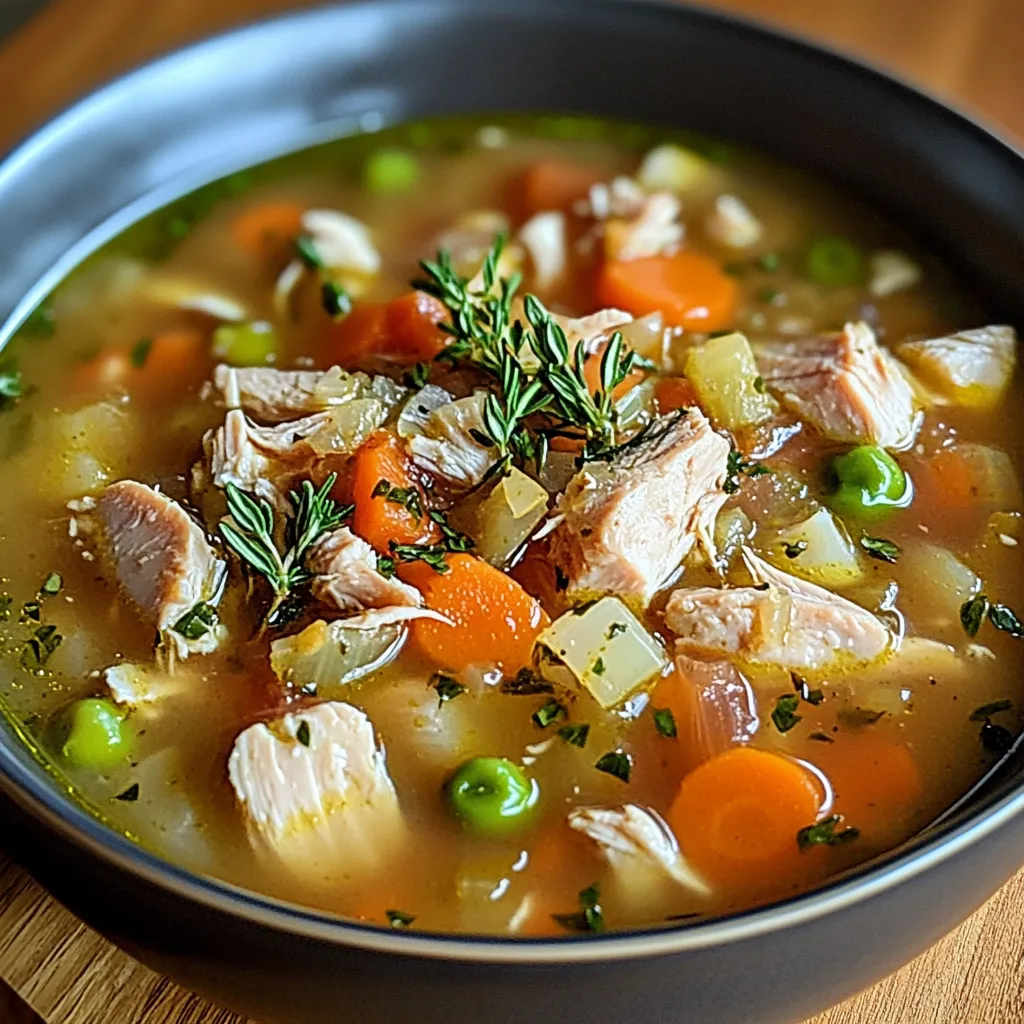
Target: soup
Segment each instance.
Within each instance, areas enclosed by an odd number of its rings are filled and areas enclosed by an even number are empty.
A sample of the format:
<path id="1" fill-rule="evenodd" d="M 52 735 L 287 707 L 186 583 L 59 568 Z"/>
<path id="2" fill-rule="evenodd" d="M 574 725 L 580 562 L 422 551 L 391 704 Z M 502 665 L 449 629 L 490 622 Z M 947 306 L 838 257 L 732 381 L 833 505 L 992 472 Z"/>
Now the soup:
<path id="1" fill-rule="evenodd" d="M 753 154 L 687 135 L 587 119 L 527 118 L 423 123 L 340 141 L 217 183 L 138 224 L 81 267 L 29 318 L 2 358 L 2 701 L 17 732 L 84 805 L 138 843 L 191 870 L 368 923 L 434 931 L 537 936 L 700 920 L 797 894 L 897 846 L 934 820 L 1006 754 L 1019 730 L 1021 496 L 1016 467 L 1013 328 L 994 324 L 955 276 L 894 226 L 831 188 Z"/>

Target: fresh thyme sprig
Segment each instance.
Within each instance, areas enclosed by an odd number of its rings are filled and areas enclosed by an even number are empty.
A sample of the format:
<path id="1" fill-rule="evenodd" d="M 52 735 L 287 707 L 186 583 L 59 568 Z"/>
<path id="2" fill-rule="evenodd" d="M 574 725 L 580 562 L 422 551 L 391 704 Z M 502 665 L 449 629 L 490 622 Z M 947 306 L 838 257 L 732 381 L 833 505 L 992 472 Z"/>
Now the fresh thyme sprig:
<path id="1" fill-rule="evenodd" d="M 532 450 L 532 439 L 525 436 L 526 429 L 524 420 L 547 407 L 552 401 L 551 395 L 545 391 L 544 382 L 539 378 L 528 380 L 516 356 L 507 348 L 502 352 L 500 370 L 501 393 L 488 392 L 483 409 L 483 421 L 485 431 L 503 458 L 516 454 L 522 456 L 526 450 Z"/>
<path id="2" fill-rule="evenodd" d="M 452 313 L 452 322 L 442 327 L 453 339 L 437 358 L 453 363 L 468 361 L 497 376 L 501 376 L 502 358 L 509 330 L 512 324 L 511 303 L 522 277 L 518 272 L 505 279 L 497 280 L 498 265 L 505 243 L 504 235 L 499 235 L 485 258 L 481 271 L 482 289 L 476 291 L 470 287 L 471 281 L 456 272 L 448 251 L 440 250 L 435 261 L 421 261 L 420 265 L 427 278 L 411 282 L 413 287 L 439 299 Z M 499 289 L 495 295 L 496 281 Z"/>
<path id="3" fill-rule="evenodd" d="M 319 537 L 341 524 L 353 511 L 353 506 L 341 506 L 328 496 L 337 476 L 332 473 L 318 491 L 307 479 L 298 491 L 291 491 L 288 496 L 294 512 L 285 529 L 285 551 L 281 553 L 275 538 L 276 526 L 274 509 L 265 499 L 251 497 L 231 482 L 227 484 L 226 492 L 229 517 L 220 521 L 219 528 L 225 541 L 243 561 L 265 578 L 273 591 L 273 600 L 264 621 L 272 624 L 279 609 L 310 576 L 303 562 L 307 552 Z"/>

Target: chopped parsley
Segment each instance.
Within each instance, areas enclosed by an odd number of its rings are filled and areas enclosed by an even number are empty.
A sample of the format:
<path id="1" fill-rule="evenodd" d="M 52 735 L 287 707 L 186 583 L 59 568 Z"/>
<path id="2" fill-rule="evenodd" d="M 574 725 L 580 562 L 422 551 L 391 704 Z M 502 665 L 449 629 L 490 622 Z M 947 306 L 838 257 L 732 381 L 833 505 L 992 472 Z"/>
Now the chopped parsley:
<path id="1" fill-rule="evenodd" d="M 403 488 L 394 486 L 382 478 L 377 483 L 371 493 L 371 498 L 382 497 L 388 502 L 404 508 L 411 514 L 417 523 L 423 518 L 422 506 L 419 491 L 414 487 Z"/>
<path id="2" fill-rule="evenodd" d="M 297 255 L 307 269 L 311 271 L 322 271 L 326 266 L 316 246 L 314 239 L 307 235 L 296 237 L 294 242 Z"/>
<path id="3" fill-rule="evenodd" d="M 36 629 L 32 637 L 27 640 L 22 650 L 20 660 L 22 667 L 30 671 L 36 671 L 44 668 L 49 659 L 62 643 L 63 638 L 57 631 L 56 627 L 52 625 L 43 625 Z"/>
<path id="4" fill-rule="evenodd" d="M 51 572 L 45 579 L 40 588 L 40 595 L 53 596 L 59 593 L 63 586 L 63 579 L 60 573 L 56 572 Z"/>
<path id="5" fill-rule="evenodd" d="M 987 720 L 983 723 L 980 732 L 980 739 L 986 751 L 996 756 L 1003 756 L 1013 747 L 1015 739 L 1012 733 L 1004 727 Z"/>
<path id="6" fill-rule="evenodd" d="M 19 620 L 19 624 L 24 624 L 30 622 L 41 622 L 41 606 L 39 601 L 28 601 L 23 604 L 20 613 Z"/>
<path id="7" fill-rule="evenodd" d="M 561 720 L 566 716 L 566 708 L 558 701 L 552 698 L 534 712 L 532 719 L 538 727 L 544 729 Z"/>
<path id="8" fill-rule="evenodd" d="M 297 742 L 308 748 L 310 745 L 310 728 L 307 720 L 304 719 L 299 722 L 295 735 Z"/>
<path id="9" fill-rule="evenodd" d="M 961 606 L 960 613 L 961 623 L 967 635 L 973 637 L 977 634 L 986 616 L 993 627 L 1015 638 L 1024 637 L 1024 626 L 1011 608 L 1004 604 L 990 601 L 986 595 L 980 594 L 969 599 Z"/>
<path id="10" fill-rule="evenodd" d="M 0 371 L 0 411 L 14 404 L 24 393 L 24 386 L 21 374 L 17 369 L 8 369 Z"/>
<path id="11" fill-rule="evenodd" d="M 1008 699 L 1003 699 L 980 706 L 971 713 L 969 720 L 973 722 L 983 721 L 997 714 L 1012 709 L 1012 701 Z"/>
<path id="12" fill-rule="evenodd" d="M 1017 638 L 1024 636 L 1024 626 L 1013 611 L 1008 606 L 998 603 L 991 603 L 988 609 L 988 617 L 991 624 L 997 629 Z"/>
<path id="13" fill-rule="evenodd" d="M 802 716 L 796 713 L 800 700 L 800 696 L 796 694 L 785 694 L 777 698 L 775 706 L 771 714 L 772 721 L 780 733 L 786 733 L 802 720 Z"/>
<path id="14" fill-rule="evenodd" d="M 732 494 L 739 490 L 740 483 L 739 478 L 741 474 L 753 478 L 769 474 L 773 471 L 762 462 L 745 460 L 737 449 L 732 448 L 728 454 L 727 463 L 727 475 L 722 489 L 728 494 Z"/>
<path id="15" fill-rule="evenodd" d="M 521 696 L 534 695 L 553 692 L 553 685 L 540 677 L 529 668 L 523 667 L 514 678 L 504 679 L 499 686 L 500 691 L 505 694 Z"/>
<path id="16" fill-rule="evenodd" d="M 122 802 L 136 802 L 139 796 L 140 788 L 138 783 L 133 783 L 122 792 L 116 795 L 115 799 Z"/>
<path id="17" fill-rule="evenodd" d="M 425 362 L 418 362 L 406 373 L 405 378 L 407 384 L 412 388 L 421 389 L 428 383 L 430 372 L 430 364 Z"/>
<path id="18" fill-rule="evenodd" d="M 844 726 L 855 729 L 871 725 L 879 721 L 887 713 L 883 710 L 875 710 L 859 707 L 846 707 L 839 710 L 837 717 L 838 721 Z"/>
<path id="19" fill-rule="evenodd" d="M 400 544 L 390 541 L 389 546 L 393 555 L 401 562 L 422 561 L 439 574 L 445 574 L 451 570 L 446 558 L 448 550 L 442 545 Z"/>
<path id="20" fill-rule="evenodd" d="M 817 732 L 810 733 L 808 737 L 811 740 L 819 742 L 830 743 L 830 744 L 835 742 L 833 738 L 822 732 L 816 731 Z"/>
<path id="21" fill-rule="evenodd" d="M 801 700 L 816 706 L 820 704 L 824 701 L 824 692 L 820 689 L 812 689 L 804 678 L 795 672 L 791 672 L 791 677 L 795 690 L 800 696 Z"/>
<path id="22" fill-rule="evenodd" d="M 385 912 L 389 925 L 393 928 L 400 929 L 408 928 L 416 919 L 414 915 L 395 909 L 388 909 Z"/>
<path id="23" fill-rule="evenodd" d="M 835 814 L 815 824 L 802 829 L 797 834 L 797 844 L 800 850 L 804 851 L 816 845 L 824 845 L 833 846 L 845 844 L 856 839 L 860 833 L 859 828 L 847 827 L 837 831 L 837 828 L 843 820 L 841 815 Z"/>
<path id="24" fill-rule="evenodd" d="M 629 783 L 632 769 L 632 756 L 620 750 L 615 750 L 602 755 L 595 764 L 595 768 L 600 771 L 613 776 L 625 783 Z"/>
<path id="25" fill-rule="evenodd" d="M 898 560 L 902 552 L 900 547 L 893 542 L 885 539 L 865 535 L 861 537 L 859 543 L 861 548 L 870 556 L 886 563 L 895 564 Z"/>
<path id="26" fill-rule="evenodd" d="M 591 671 L 593 675 L 599 676 L 603 676 L 606 671 L 605 663 L 602 657 L 598 656 L 591 666 Z"/>
<path id="27" fill-rule="evenodd" d="M 431 685 L 437 693 L 439 698 L 439 704 L 441 705 L 467 692 L 467 688 L 451 676 L 443 673 L 436 673 L 431 680 Z"/>
<path id="28" fill-rule="evenodd" d="M 808 542 L 805 540 L 799 540 L 795 542 L 788 542 L 783 545 L 783 552 L 785 556 L 790 559 L 794 559 L 798 557 L 808 549 Z"/>
<path id="29" fill-rule="evenodd" d="M 628 627 L 625 623 L 617 622 L 610 623 L 610 625 L 606 633 L 606 638 L 609 642 L 617 636 L 628 631 Z"/>
<path id="30" fill-rule="evenodd" d="M 442 535 L 442 544 L 449 552 L 460 553 L 472 550 L 475 546 L 473 539 L 457 530 L 450 525 L 444 512 L 435 509 L 429 511 L 429 518 L 440 528 Z"/>
<path id="31" fill-rule="evenodd" d="M 766 385 L 764 379 L 760 374 L 754 378 L 753 385 L 755 392 L 762 394 L 766 393 Z"/>
<path id="32" fill-rule="evenodd" d="M 144 367 L 149 357 L 154 340 L 150 337 L 143 337 L 133 345 L 130 351 L 129 356 L 131 364 L 134 368 L 139 369 Z"/>
<path id="33" fill-rule="evenodd" d="M 338 320 L 348 315 L 352 308 L 352 300 L 346 289 L 336 281 L 326 280 L 321 284 L 321 303 L 323 308 L 332 319 Z"/>
<path id="34" fill-rule="evenodd" d="M 595 883 L 580 891 L 578 897 L 580 908 L 579 912 L 568 914 L 554 914 L 551 918 L 568 930 L 573 931 L 598 933 L 604 931 L 606 927 L 600 902 L 600 887 Z"/>
<path id="35" fill-rule="evenodd" d="M 661 709 L 652 709 L 652 714 L 656 730 L 661 737 L 670 738 L 676 738 L 678 735 L 677 725 L 671 708 L 663 708 Z"/>
<path id="36" fill-rule="evenodd" d="M 205 602 L 199 602 L 182 616 L 171 628 L 187 640 L 199 640 L 214 630 L 219 622 L 216 610 L 209 604 Z"/>
<path id="37" fill-rule="evenodd" d="M 960 620 L 965 633 L 972 637 L 976 636 L 988 612 L 989 606 L 988 598 L 984 595 L 977 595 L 965 601 L 960 610 Z"/>
<path id="38" fill-rule="evenodd" d="M 396 565 L 394 559 L 388 556 L 377 555 L 377 572 L 386 579 L 390 579 L 394 577 L 396 573 Z"/>
<path id="39" fill-rule="evenodd" d="M 581 748 L 585 748 L 589 733 L 590 728 L 589 724 L 581 723 L 573 723 L 561 727 L 558 731 L 558 736 L 568 744 L 574 746 Z"/>

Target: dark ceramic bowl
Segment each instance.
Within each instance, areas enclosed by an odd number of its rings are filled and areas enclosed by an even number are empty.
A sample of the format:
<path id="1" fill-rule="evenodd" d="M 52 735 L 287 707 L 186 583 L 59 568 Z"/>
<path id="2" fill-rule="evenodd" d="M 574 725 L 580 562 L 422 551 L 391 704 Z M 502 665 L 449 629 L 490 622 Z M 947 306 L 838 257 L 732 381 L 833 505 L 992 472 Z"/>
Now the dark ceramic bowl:
<path id="1" fill-rule="evenodd" d="M 76 262 L 139 215 L 216 176 L 355 128 L 445 112 L 523 110 L 582 112 L 690 127 L 750 145 L 828 177 L 899 218 L 983 289 L 1000 317 L 1024 323 L 1024 160 L 1003 142 L 961 116 L 884 75 L 796 41 L 725 17 L 669 4 L 591 0 L 381 0 L 296 14 L 203 43 L 124 78 L 55 120 L 0 165 L 0 314 L 5 338 L 30 307 Z M 797 1021 L 855 992 L 925 949 L 979 905 L 1024 862 L 1024 797 L 1016 754 L 927 833 L 887 857 L 810 895 L 725 920 L 651 932 L 569 940 L 493 940 L 401 933 L 348 924 L 188 874 L 133 846 L 69 802 L 11 733 L 0 730 L 0 795 L 4 844 L 70 909 L 145 962 L 224 1004 L 266 1021 L 309 1022 L 545 1022 L 718 1024 Z"/>

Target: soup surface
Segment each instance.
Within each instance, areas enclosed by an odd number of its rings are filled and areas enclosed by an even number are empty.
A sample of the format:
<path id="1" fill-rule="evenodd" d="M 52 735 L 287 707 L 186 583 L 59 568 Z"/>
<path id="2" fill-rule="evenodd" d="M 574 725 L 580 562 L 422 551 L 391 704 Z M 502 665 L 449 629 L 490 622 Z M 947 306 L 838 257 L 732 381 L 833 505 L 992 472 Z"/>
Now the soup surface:
<path id="1" fill-rule="evenodd" d="M 143 845 L 195 871 L 374 924 L 444 931 L 545 936 L 702 919 L 792 895 L 898 845 L 937 817 L 1005 754 L 1019 729 L 1021 534 L 1014 330 L 995 324 L 949 272 L 885 219 L 803 175 L 706 139 L 584 119 L 517 118 L 420 124 L 344 140 L 217 183 L 142 222 L 82 266 L 24 325 L 0 365 L 0 565 L 3 577 L 0 695 L 17 730 L 86 806 Z"/>

